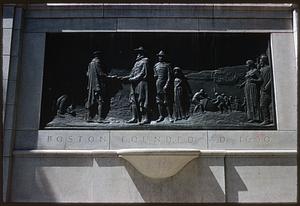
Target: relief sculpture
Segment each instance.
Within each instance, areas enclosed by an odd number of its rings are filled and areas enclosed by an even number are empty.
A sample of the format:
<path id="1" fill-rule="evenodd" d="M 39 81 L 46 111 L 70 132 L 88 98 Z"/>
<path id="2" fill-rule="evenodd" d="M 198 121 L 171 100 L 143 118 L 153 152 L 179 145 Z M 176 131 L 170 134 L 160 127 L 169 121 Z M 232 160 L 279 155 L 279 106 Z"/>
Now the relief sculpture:
<path id="1" fill-rule="evenodd" d="M 86 70 L 86 93 L 83 107 L 72 100 L 71 95 L 63 94 L 56 99 L 56 115 L 46 124 L 45 128 L 81 127 L 107 129 L 142 129 L 146 128 L 151 129 L 261 129 L 275 129 L 274 114 L 274 101 L 273 94 L 272 69 L 269 63 L 270 58 L 265 54 L 257 54 L 256 60 L 246 58 L 244 65 L 231 66 L 219 68 L 212 70 L 202 70 L 197 72 L 185 69 L 185 65 L 175 65 L 168 57 L 169 51 L 157 48 L 155 53 L 150 53 L 143 45 L 131 50 L 135 58 L 132 67 L 125 72 L 112 72 L 110 65 L 105 62 L 105 51 L 100 48 L 91 54 L 91 58 Z"/>

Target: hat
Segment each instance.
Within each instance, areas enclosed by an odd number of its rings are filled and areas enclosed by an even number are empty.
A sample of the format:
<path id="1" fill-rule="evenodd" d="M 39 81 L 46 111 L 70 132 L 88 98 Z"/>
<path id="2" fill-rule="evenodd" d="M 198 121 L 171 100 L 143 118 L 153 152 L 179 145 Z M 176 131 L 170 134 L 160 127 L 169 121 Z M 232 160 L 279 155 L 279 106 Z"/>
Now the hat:
<path id="1" fill-rule="evenodd" d="M 177 71 L 175 70 L 180 70 L 181 72 L 181 68 L 180 67 L 176 67 L 172 70 Z"/>
<path id="2" fill-rule="evenodd" d="M 246 63 L 247 66 L 251 67 L 255 67 L 255 64 L 253 60 L 247 60 Z"/>
<path id="3" fill-rule="evenodd" d="M 269 57 L 265 54 L 262 54 L 261 53 L 260 58 L 267 58 Z"/>
<path id="4" fill-rule="evenodd" d="M 93 56 L 97 56 L 103 53 L 100 51 L 94 51 L 93 54 Z"/>
<path id="5" fill-rule="evenodd" d="M 156 55 L 159 56 L 165 56 L 165 52 L 162 50 Z"/>
<path id="6" fill-rule="evenodd" d="M 144 52 L 145 51 L 143 47 L 141 46 L 133 50 L 136 51 L 143 51 Z"/>
<path id="7" fill-rule="evenodd" d="M 268 63 L 268 56 L 265 54 L 261 54 L 260 57 L 260 59 L 267 63 Z"/>

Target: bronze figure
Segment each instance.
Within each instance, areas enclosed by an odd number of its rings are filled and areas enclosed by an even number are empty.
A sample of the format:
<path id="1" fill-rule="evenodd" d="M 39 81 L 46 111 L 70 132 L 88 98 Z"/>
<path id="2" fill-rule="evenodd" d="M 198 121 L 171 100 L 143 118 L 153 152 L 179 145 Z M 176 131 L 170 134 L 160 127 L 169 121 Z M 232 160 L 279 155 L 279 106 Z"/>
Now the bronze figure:
<path id="1" fill-rule="evenodd" d="M 92 119 L 96 116 L 94 115 L 98 114 L 98 120 L 96 120 L 100 123 L 103 122 L 107 115 L 109 111 L 110 107 L 110 100 L 108 96 L 107 79 L 108 73 L 101 59 L 101 54 L 103 53 L 99 51 L 95 51 L 93 54 L 93 58 L 89 64 L 87 73 L 88 81 L 88 88 L 87 86 L 88 94 L 87 101 L 85 105 L 85 106 L 88 110 L 87 119 L 88 122 L 92 122 Z"/>
<path id="2" fill-rule="evenodd" d="M 221 114 L 222 112 L 223 114 L 224 110 L 226 110 L 226 103 L 224 97 L 224 95 L 220 94 L 217 92 L 215 92 L 215 99 L 212 100 L 212 103 L 217 106 L 217 107 Z"/>
<path id="3" fill-rule="evenodd" d="M 268 64 L 268 57 L 264 54 L 260 56 L 259 64 L 260 68 L 260 73 L 262 81 L 261 83 L 260 90 L 260 106 L 262 114 L 263 120 L 262 125 L 266 125 L 271 123 L 270 116 L 270 110 L 269 108 L 272 101 L 271 93 L 272 77 L 271 72 L 271 68 Z"/>
<path id="4" fill-rule="evenodd" d="M 172 116 L 173 114 L 173 89 L 172 91 L 173 85 L 173 72 L 170 63 L 165 62 L 165 55 L 164 51 L 160 51 L 157 55 L 158 57 L 158 61 L 154 66 L 154 77 L 156 81 L 156 102 L 158 106 L 159 117 L 156 121 L 156 122 L 160 122 L 164 120 L 165 116 L 164 113 L 166 110 L 170 122 L 174 121 Z"/>
<path id="5" fill-rule="evenodd" d="M 190 96 L 192 93 L 191 89 L 186 77 L 185 76 L 182 71 L 180 67 L 175 67 L 174 70 L 174 104 L 175 120 L 188 119 L 189 117 L 190 100 Z"/>
<path id="6" fill-rule="evenodd" d="M 207 93 L 203 90 L 205 89 L 200 89 L 200 91 L 195 93 L 192 99 L 192 103 L 196 105 L 195 106 L 193 112 L 194 113 L 198 111 L 200 107 L 202 113 L 204 113 L 206 111 L 206 107 L 208 102 L 208 98 L 209 100 Z"/>
<path id="7" fill-rule="evenodd" d="M 131 85 L 131 90 L 129 99 L 131 104 L 132 119 L 126 122 L 129 123 L 136 123 L 140 122 L 140 124 L 146 124 L 150 123 L 148 107 L 149 99 L 149 90 L 148 85 L 150 76 L 149 75 L 149 70 L 150 68 L 149 63 L 149 59 L 145 57 L 145 51 L 143 47 L 140 47 L 134 50 L 138 53 L 133 67 L 129 75 L 122 78 L 124 82 L 128 81 Z"/>
<path id="8" fill-rule="evenodd" d="M 261 78 L 260 74 L 253 60 L 248 60 L 247 59 L 246 64 L 249 70 L 248 71 L 245 76 L 245 82 L 240 87 L 244 86 L 244 91 L 246 103 L 246 110 L 248 122 L 259 122 L 260 120 L 259 96 L 259 89 L 258 89 Z"/>

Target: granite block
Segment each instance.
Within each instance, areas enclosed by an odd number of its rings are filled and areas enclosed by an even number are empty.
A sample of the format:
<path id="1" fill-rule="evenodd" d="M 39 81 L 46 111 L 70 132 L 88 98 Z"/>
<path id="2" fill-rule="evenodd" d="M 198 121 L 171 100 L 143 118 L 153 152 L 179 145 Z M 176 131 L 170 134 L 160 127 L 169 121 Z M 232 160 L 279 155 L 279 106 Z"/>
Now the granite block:
<path id="1" fill-rule="evenodd" d="M 22 65 L 20 69 L 20 77 L 18 83 L 19 94 L 17 108 L 18 106 L 18 113 L 22 114 L 17 117 L 17 129 L 35 129 L 39 128 L 40 106 L 41 101 L 42 85 L 43 76 L 44 58 L 45 34 L 35 33 L 25 33 L 24 36 L 22 58 Z"/>
<path id="2" fill-rule="evenodd" d="M 109 131 L 102 131 L 96 130 L 93 131 L 75 130 L 19 130 L 16 133 L 16 140 L 15 149 L 21 150 L 28 149 L 43 149 L 62 150 L 66 149 L 67 150 L 90 150 L 94 149 L 99 150 L 109 150 Z"/>
<path id="3" fill-rule="evenodd" d="M 95 160 L 97 163 L 98 167 L 94 168 L 95 172 L 93 188 L 93 202 L 111 202 L 109 203 L 140 202 L 154 203 L 161 202 L 175 203 L 208 202 L 225 202 L 224 166 L 223 158 L 201 158 L 193 160 L 188 164 L 178 173 L 172 177 L 164 179 L 152 179 L 144 176 L 128 163 L 120 160 L 109 158 L 96 158 Z"/>
<path id="4" fill-rule="evenodd" d="M 9 69 L 10 65 L 10 58 L 12 57 L 3 55 L 2 58 L 2 69 L 3 75 L 2 73 L 3 80 L 8 80 Z"/>
<path id="5" fill-rule="evenodd" d="M 15 11 L 14 22 L 14 29 L 18 29 L 16 30 L 22 29 L 23 17 L 23 8 L 21 7 L 16 7 Z"/>
<path id="6" fill-rule="evenodd" d="M 118 31 L 127 30 L 146 30 L 144 31 L 151 30 L 169 30 L 188 31 L 197 31 L 198 29 L 198 21 L 197 19 L 189 18 L 183 18 L 185 19 L 177 18 L 118 18 L 118 23 L 117 27 Z"/>
<path id="7" fill-rule="evenodd" d="M 13 18 L 3 18 L 3 23 L 2 21 L 3 29 L 12 29 L 13 27 Z"/>
<path id="8" fill-rule="evenodd" d="M 297 131 L 208 131 L 208 149 L 213 149 L 211 150 L 218 149 L 297 149 Z"/>
<path id="9" fill-rule="evenodd" d="M 7 84 L 8 84 L 7 87 L 6 103 L 7 104 L 15 104 L 16 98 L 16 81 L 11 81 L 9 80 Z"/>
<path id="10" fill-rule="evenodd" d="M 38 130 L 16 130 L 15 138 L 15 142 L 14 149 L 17 150 L 33 150 L 39 148 L 37 147 L 38 141 Z M 49 149 L 62 149 L 65 147 L 56 145 L 54 148 L 49 147 L 51 148 Z"/>
<path id="11" fill-rule="evenodd" d="M 207 131 L 125 131 L 110 131 L 110 148 L 113 149 L 141 148 L 186 148 L 207 149 Z"/>
<path id="12" fill-rule="evenodd" d="M 14 56 L 10 56 L 10 61 L 9 70 L 8 79 L 12 81 L 16 81 L 17 80 L 18 66 L 20 65 L 17 65 L 21 62 L 20 61 L 19 62 L 20 58 Z"/>
<path id="13" fill-rule="evenodd" d="M 11 52 L 11 56 L 16 57 L 18 57 L 21 52 L 20 53 L 22 43 L 21 40 L 22 30 L 19 29 L 15 29 L 13 30 L 12 39 Z"/>
<path id="14" fill-rule="evenodd" d="M 14 117 L 15 109 L 15 105 L 11 105 L 7 104 L 5 106 L 5 110 L 4 125 L 4 129 L 14 129 L 14 124 L 15 120 Z"/>
<path id="15" fill-rule="evenodd" d="M 3 6 L 2 9 L 3 15 L 3 19 L 2 26 L 3 24 L 3 29 L 9 29 L 13 28 L 13 24 L 14 12 L 14 6 Z"/>
<path id="16" fill-rule="evenodd" d="M 9 174 L 11 173 L 10 169 L 11 159 L 10 157 L 3 157 L 2 162 L 3 169 L 2 172 L 3 172 L 2 175 L 2 192 L 3 190 L 2 197 L 2 201 L 0 202 L 7 202 L 7 197 L 9 194 L 9 187 L 8 189 L 9 181 Z"/>
<path id="17" fill-rule="evenodd" d="M 284 8 L 286 9 L 280 8 L 273 8 L 265 6 L 246 7 L 241 5 L 242 6 L 237 6 L 231 7 L 227 6 L 227 7 L 215 5 L 213 9 L 213 17 L 216 18 L 233 18 L 254 19 L 262 19 L 260 18 L 267 19 L 291 19 L 292 17 L 292 13 L 290 9 Z"/>
<path id="18" fill-rule="evenodd" d="M 12 35 L 12 31 L 14 30 L 10 29 L 3 29 L 2 34 L 3 35 L 2 38 L 2 44 L 3 42 L 2 46 L 3 46 L 2 50 L 2 54 L 5 55 L 10 55 L 11 51 L 11 47 Z"/>
<path id="19" fill-rule="evenodd" d="M 45 41 L 45 34 L 43 33 L 24 33 L 23 39 L 22 60 L 22 67 L 21 65 L 19 76 L 20 74 L 20 88 L 22 88 L 26 86 L 29 87 L 29 86 L 34 87 L 34 86 L 39 88 L 40 92 L 42 87 L 43 73 L 44 63 Z M 21 93 L 23 93 L 22 90 Z"/>
<path id="20" fill-rule="evenodd" d="M 98 7 L 82 8 L 84 7 L 70 9 L 72 8 L 49 8 L 46 10 L 35 10 L 33 9 L 26 11 L 25 17 L 28 18 L 38 18 L 36 19 L 45 18 L 49 18 L 47 19 L 54 18 L 62 18 L 60 19 L 69 18 L 99 18 L 103 17 L 103 10 L 101 6 L 96 6 Z"/>
<path id="21" fill-rule="evenodd" d="M 20 94 L 18 98 L 17 106 L 17 110 L 18 114 L 22 114 L 23 115 L 18 115 L 16 121 L 16 129 L 19 130 L 29 130 L 38 129 L 39 127 L 40 112 L 41 94 L 36 94 L 30 93 L 29 89 L 28 93 L 22 92 L 18 94 Z M 32 87 L 28 87 L 26 88 L 30 88 Z M 21 99 L 22 101 L 19 100 Z"/>
<path id="22" fill-rule="evenodd" d="M 33 158 L 17 157 L 14 162 L 14 167 L 12 187 L 12 201 L 17 202 L 87 202 L 90 200 L 91 190 L 90 183 L 91 185 L 91 178 L 92 158 Z"/>
<path id="23" fill-rule="evenodd" d="M 2 90 L 3 94 L 2 92 L 3 96 L 3 113 L 5 117 L 6 108 L 5 110 L 6 103 L 7 93 L 8 80 L 2 80 Z"/>
<path id="24" fill-rule="evenodd" d="M 149 6 L 141 5 L 120 5 L 104 4 L 104 17 L 117 17 L 115 18 L 123 17 L 127 17 L 134 18 L 138 17 L 159 18 L 169 17 L 182 18 L 192 18 L 190 17 L 197 18 L 195 17 L 202 18 L 207 18 L 213 16 L 213 6 L 207 6 L 203 7 L 194 5 L 166 5 L 168 4 L 162 5 L 147 5 Z"/>
<path id="25" fill-rule="evenodd" d="M 288 30 L 292 31 L 292 20 L 290 19 L 244 19 L 238 18 L 240 19 L 213 19 L 214 30 L 224 30 L 222 31 L 231 30 L 245 30 L 243 31 L 250 30 L 257 30 L 255 31 L 264 30 Z"/>
<path id="26" fill-rule="evenodd" d="M 96 150 L 105 149 L 109 149 L 109 131 L 89 130 L 91 131 L 68 130 L 41 130 L 38 132 L 37 147 L 39 149 L 49 149 L 59 147 L 60 149 L 62 144 L 64 149 L 98 149 Z"/>
<path id="27" fill-rule="evenodd" d="M 241 203 L 250 202 L 266 202 L 270 203 L 281 202 L 297 202 L 297 163 L 296 158 L 280 157 L 275 158 L 273 157 L 243 158 L 231 157 L 226 159 L 226 183 L 227 193 L 226 193 L 228 202 L 237 202 Z"/>
<path id="28" fill-rule="evenodd" d="M 297 130 L 297 72 L 293 33 L 275 33 L 271 35 L 272 61 L 274 77 L 275 96 L 276 114 L 278 129 L 281 130 Z"/>
<path id="29" fill-rule="evenodd" d="M 12 148 L 13 134 L 13 130 L 9 129 L 5 129 L 7 130 L 4 130 L 3 147 L 3 157 L 7 157 L 11 156 L 12 151 L 13 147 Z"/>
<path id="30" fill-rule="evenodd" d="M 62 32 L 78 30 L 106 30 L 115 31 L 116 29 L 116 19 L 104 18 L 73 18 L 61 19 L 57 18 L 59 19 L 26 19 L 25 28 L 25 32 L 42 32 L 40 33 L 49 32 Z"/>

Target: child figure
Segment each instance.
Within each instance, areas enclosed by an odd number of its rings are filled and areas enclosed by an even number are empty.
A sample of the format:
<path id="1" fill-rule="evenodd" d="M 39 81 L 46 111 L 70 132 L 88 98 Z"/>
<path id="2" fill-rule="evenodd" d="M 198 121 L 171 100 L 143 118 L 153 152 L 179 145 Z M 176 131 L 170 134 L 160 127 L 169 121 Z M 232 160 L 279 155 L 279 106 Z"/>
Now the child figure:
<path id="1" fill-rule="evenodd" d="M 183 119 L 189 119 L 190 97 L 188 97 L 192 94 L 191 89 L 189 85 L 187 80 L 182 71 L 180 67 L 175 67 L 174 70 L 174 107 L 175 117 L 175 121 Z"/>

